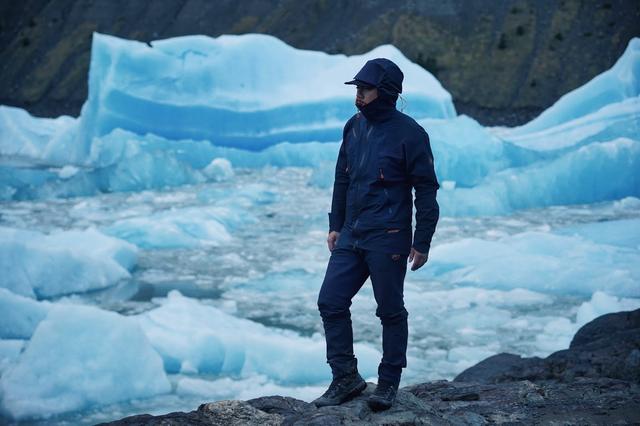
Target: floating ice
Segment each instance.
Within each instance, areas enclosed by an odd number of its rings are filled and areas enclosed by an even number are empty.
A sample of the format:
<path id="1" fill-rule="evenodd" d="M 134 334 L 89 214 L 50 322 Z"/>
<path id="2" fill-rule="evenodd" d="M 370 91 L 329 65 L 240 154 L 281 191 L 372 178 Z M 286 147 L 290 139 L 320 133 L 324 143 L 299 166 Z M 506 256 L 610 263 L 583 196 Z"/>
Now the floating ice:
<path id="1" fill-rule="evenodd" d="M 616 296 L 640 297 L 640 256 L 637 250 L 606 244 L 599 244 L 579 236 L 568 236 L 539 232 L 524 232 L 494 241 L 469 238 L 433 247 L 427 272 L 437 278 L 455 284 L 471 285 L 488 288 L 507 289 L 516 286 L 539 292 L 590 295 L 596 291 L 603 291 Z M 611 225 L 611 229 L 625 227 L 626 223 Z"/>
<path id="2" fill-rule="evenodd" d="M 4 339 L 0 339 L 0 378 L 4 373 L 11 365 L 15 364 L 25 345 L 25 341 L 20 339 L 6 339 L 2 338 Z"/>
<path id="3" fill-rule="evenodd" d="M 440 191 L 437 197 L 444 215 L 462 216 L 460 215 L 507 214 L 517 209 L 547 206 L 597 202 L 622 198 L 626 196 L 640 196 L 640 141 L 623 138 L 611 141 L 590 144 L 568 153 L 552 161 L 538 162 L 523 168 L 511 168 L 491 175 L 473 188 L 458 188 L 448 191 Z"/>
<path id="4" fill-rule="evenodd" d="M 25 110 L 13 107 L 0 105 L 0 155 L 6 158 L 25 159 L 39 159 L 43 162 L 47 159 L 53 165 L 63 166 L 68 163 L 70 159 L 64 159 L 59 163 L 53 163 L 45 154 L 49 145 L 55 145 L 59 139 L 72 136 L 72 130 L 76 123 L 76 119 L 68 116 L 62 116 L 55 119 L 33 117 Z"/>
<path id="5" fill-rule="evenodd" d="M 187 298 L 174 290 L 161 302 L 162 306 L 139 316 L 139 321 L 150 342 L 161 355 L 168 373 L 185 372 L 237 377 L 244 377 L 256 374 L 263 375 L 277 382 L 299 385 L 311 384 L 326 381 L 331 375 L 325 360 L 325 343 L 321 337 L 304 338 L 292 333 L 280 332 L 251 321 L 234 317 L 196 300 Z M 375 375 L 381 354 L 367 346 L 358 343 L 355 348 L 359 361 L 359 367 L 364 374 L 370 376 Z"/>
<path id="6" fill-rule="evenodd" d="M 230 218 L 229 211 L 221 208 L 210 208 L 206 210 L 202 208 L 192 208 L 158 213 L 148 217 L 138 217 L 120 220 L 104 229 L 106 233 L 128 241 L 142 248 L 167 248 L 194 247 L 202 245 L 219 245 L 230 241 L 232 237 L 219 219 L 223 214 Z"/>
<path id="7" fill-rule="evenodd" d="M 595 291 L 590 300 L 581 304 L 577 310 L 575 321 L 561 317 L 554 318 L 549 321 L 545 327 L 543 332 L 536 337 L 536 341 L 538 349 L 537 355 L 546 356 L 555 351 L 568 348 L 574 335 L 582 326 L 600 316 L 608 313 L 634 310 L 640 308 L 640 299 L 619 298 L 600 291 Z"/>
<path id="8" fill-rule="evenodd" d="M 105 233 L 130 242 L 142 248 L 178 248 L 195 247 L 205 245 L 219 245 L 230 242 L 232 237 L 229 231 L 250 223 L 255 223 L 256 219 L 245 209 L 250 208 L 250 203 L 242 203 L 243 198 L 240 193 L 237 200 L 229 200 L 225 207 L 209 206 L 191 207 L 167 210 L 148 215 L 119 220 L 104 229 Z"/>
<path id="9" fill-rule="evenodd" d="M 348 57 L 295 49 L 270 36 L 260 35 L 224 36 L 214 39 L 202 36 L 185 37 L 154 42 L 153 46 L 95 33 L 90 73 L 89 96 L 78 121 L 66 116 L 53 120 L 37 119 L 20 109 L 5 107 L 0 108 L 0 152 L 4 157 L 0 170 L 0 197 L 6 199 L 54 198 L 114 191 L 128 191 L 196 183 L 221 177 L 204 168 L 216 157 L 227 157 L 234 165 L 318 165 L 320 147 L 294 148 L 287 144 L 262 155 L 246 155 L 246 149 L 257 151 L 285 142 L 335 141 L 340 139 L 342 125 L 354 112 L 352 88 L 342 85 L 343 81 L 352 77 L 367 59 L 382 55 L 398 61 L 407 76 L 404 93 L 409 103 L 409 112 L 418 117 L 454 117 L 455 113 L 450 96 L 433 76 L 408 60 L 393 46 L 382 46 L 364 55 Z M 336 148 L 329 147 L 332 159 Z M 229 64 L 233 64 L 234 72 L 229 73 Z M 313 83 L 315 91 L 306 90 Z"/>
<path id="10" fill-rule="evenodd" d="M 214 39 L 199 36 L 157 41 L 149 45 L 96 34 L 92 54 L 89 97 L 78 121 L 67 118 L 41 122 L 16 108 L 0 108 L 0 122 L 5 123 L 0 136 L 0 196 L 4 199 L 48 198 L 167 187 L 230 178 L 230 167 L 211 164 L 215 158 L 226 158 L 232 167 L 293 166 L 314 167 L 310 184 L 330 188 L 342 125 L 353 112 L 350 89 L 341 84 L 345 75 L 352 76 L 367 58 L 382 55 L 396 60 L 405 72 L 407 111 L 430 132 L 439 179 L 451 182 L 442 190 L 442 214 L 502 214 L 518 208 L 607 200 L 638 194 L 634 151 L 598 157 L 605 141 L 635 140 L 640 128 L 638 85 L 640 39 L 633 39 L 615 67 L 568 95 L 530 124 L 514 129 L 484 129 L 468 116 L 456 117 L 449 95 L 430 74 L 405 59 L 393 46 L 382 46 L 364 55 L 348 57 L 294 49 L 271 37 L 262 35 L 224 36 Z M 601 176 L 603 172 L 613 174 L 596 185 L 586 185 L 574 175 Z M 228 63 L 234 63 L 234 73 L 228 73 Z M 629 153 L 630 165 L 621 161 Z M 316 90 L 305 90 L 311 83 Z"/>
<path id="11" fill-rule="evenodd" d="M 221 181 L 228 180 L 233 177 L 234 172 L 231 163 L 225 158 L 214 158 L 211 162 L 203 171 L 209 178 L 215 181 Z"/>
<path id="12" fill-rule="evenodd" d="M 49 308 L 49 302 L 38 302 L 26 297 L 15 294 L 4 288 L 0 288 L 0 339 L 29 339 L 37 326 L 47 315 Z"/>
<path id="13" fill-rule="evenodd" d="M 560 229 L 556 232 L 563 235 L 574 235 L 582 237 L 599 244 L 608 244 L 622 247 L 626 247 L 640 251 L 640 219 L 628 219 L 622 220 L 599 222 L 571 226 Z"/>
<path id="14" fill-rule="evenodd" d="M 584 85 L 562 96 L 556 103 L 530 122 L 513 130 L 510 134 L 517 135 L 538 131 L 581 117 L 599 110 L 607 105 L 623 101 L 628 98 L 640 96 L 640 38 L 636 38 L 630 40 L 625 51 L 611 69 L 600 74 Z"/>
<path id="15" fill-rule="evenodd" d="M 454 119 L 443 120 L 426 119 L 419 122 L 429 132 L 430 142 L 436 163 L 438 179 L 454 181 L 456 186 L 467 187 L 476 185 L 486 176 L 498 171 L 518 164 L 513 164 L 507 151 L 508 147 L 504 143 L 487 132 L 478 122 L 462 114 Z"/>
<path id="16" fill-rule="evenodd" d="M 343 123 L 354 113 L 353 88 L 341 84 L 356 73 L 366 60 L 382 56 L 393 60 L 404 70 L 406 82 L 403 93 L 409 101 L 409 107 L 415 116 L 448 117 L 456 116 L 450 95 L 431 74 L 406 59 L 399 50 L 389 45 L 379 47 L 365 54 L 349 57 L 296 49 L 271 36 L 255 34 L 238 36 L 224 35 L 217 38 L 202 36 L 189 36 L 151 42 L 151 47 L 147 44 L 94 33 L 89 81 L 89 97 L 83 109 L 79 144 L 89 144 L 93 137 L 106 135 L 118 127 L 140 134 L 151 133 L 171 139 L 204 139 L 220 145 L 259 150 L 278 142 L 323 141 L 339 140 Z"/>
<path id="17" fill-rule="evenodd" d="M 59 231 L 46 235 L 41 233 L 4 227 L 0 227 L 0 268 L 3 272 L 3 278 L 0 285 L 17 294 L 30 297 L 45 298 L 103 288 L 114 285 L 119 281 L 131 277 L 128 270 L 133 268 L 137 260 L 137 249 L 127 242 L 105 235 L 93 228 L 82 231 Z"/>
<path id="18" fill-rule="evenodd" d="M 610 140 L 619 137 L 627 137 L 636 140 L 640 134 L 640 97 L 633 97 L 613 104 L 607 105 L 596 111 L 580 117 L 537 131 L 521 134 L 516 131 L 520 128 L 510 129 L 498 128 L 489 130 L 494 134 L 511 143 L 523 148 L 544 152 L 545 156 L 561 154 L 575 148 L 594 142 Z"/>
<path id="19" fill-rule="evenodd" d="M 3 410 L 16 419 L 46 416 L 134 398 L 142 398 L 168 392 L 172 390 L 162 365 L 162 360 L 151 347 L 135 320 L 89 306 L 67 305 L 54 305 L 45 320 L 41 322 L 15 365 L 11 366 L 0 378 Z"/>

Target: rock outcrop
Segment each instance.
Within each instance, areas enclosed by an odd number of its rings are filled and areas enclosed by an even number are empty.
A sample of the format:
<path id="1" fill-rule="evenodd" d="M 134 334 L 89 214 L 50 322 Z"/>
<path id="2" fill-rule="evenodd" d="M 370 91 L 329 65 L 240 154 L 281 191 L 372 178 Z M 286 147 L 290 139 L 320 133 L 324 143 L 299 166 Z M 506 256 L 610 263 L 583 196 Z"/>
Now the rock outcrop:
<path id="1" fill-rule="evenodd" d="M 288 397 L 270 396 L 244 401 L 225 401 L 203 404 L 195 411 L 188 413 L 172 413 L 160 416 L 141 415 L 129 417 L 107 424 L 112 425 L 336 425 L 438 425 L 543 424 L 580 425 L 589 424 L 640 424 L 640 367 L 640 310 L 602 316 L 581 328 L 575 336 L 569 349 L 557 352 L 546 358 L 524 358 L 509 354 L 502 354 L 491 357 L 460 374 L 453 382 L 437 381 L 404 387 L 400 390 L 395 404 L 389 411 L 373 413 L 366 404 L 366 398 L 375 388 L 370 383 L 363 395 L 340 406 L 317 408 L 311 404 Z"/>
<path id="2" fill-rule="evenodd" d="M 543 359 L 539 358 L 522 358 L 516 355 L 503 353 L 488 358 L 461 373 L 455 378 L 456 382 L 498 383 L 521 380 L 529 380 L 535 382 L 554 380 L 562 382 L 570 382 L 578 378 L 608 378 L 640 383 L 640 310 L 609 314 L 600 317 L 582 327 L 575 335 L 568 349 L 556 352 Z"/>

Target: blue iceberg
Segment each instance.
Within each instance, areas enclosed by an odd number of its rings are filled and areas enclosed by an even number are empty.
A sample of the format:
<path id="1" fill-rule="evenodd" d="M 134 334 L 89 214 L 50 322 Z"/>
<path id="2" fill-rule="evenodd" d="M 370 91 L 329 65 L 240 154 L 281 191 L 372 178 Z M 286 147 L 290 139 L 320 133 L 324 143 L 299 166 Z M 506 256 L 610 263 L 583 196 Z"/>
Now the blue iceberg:
<path id="1" fill-rule="evenodd" d="M 295 49 L 270 36 L 256 35 L 210 37 L 194 36 L 155 41 L 149 45 L 95 33 L 93 41 L 88 97 L 79 118 L 36 119 L 16 108 L 0 107 L 0 198 L 7 199 L 53 198 L 169 187 L 229 179 L 236 168 L 307 166 L 314 170 L 309 184 L 329 188 L 344 121 L 355 112 L 351 90 L 341 82 L 352 76 L 366 59 L 384 55 L 396 61 L 405 72 L 405 102 L 399 103 L 430 132 L 438 176 L 444 187 L 440 195 L 443 215 L 505 214 L 516 209 L 609 200 L 638 194 L 636 145 L 640 131 L 640 104 L 638 86 L 640 67 L 640 39 L 633 39 L 614 67 L 567 95 L 530 123 L 513 129 L 485 128 L 467 116 L 456 116 L 450 95 L 431 74 L 410 62 L 393 46 L 382 46 L 364 54 L 349 57 Z M 586 183 L 575 176 L 601 176 L 599 182 Z"/>

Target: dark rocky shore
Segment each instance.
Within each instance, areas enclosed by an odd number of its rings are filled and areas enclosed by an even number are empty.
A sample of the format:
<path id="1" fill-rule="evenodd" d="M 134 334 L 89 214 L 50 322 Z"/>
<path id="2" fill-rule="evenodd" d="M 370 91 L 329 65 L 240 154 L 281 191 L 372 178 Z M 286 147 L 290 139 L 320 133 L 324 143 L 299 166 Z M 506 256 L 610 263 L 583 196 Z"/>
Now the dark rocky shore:
<path id="1" fill-rule="evenodd" d="M 576 333 L 568 349 L 556 352 L 545 358 L 525 358 L 505 353 L 493 356 L 464 371 L 452 381 L 437 381 L 404 387 L 400 390 L 395 406 L 386 412 L 372 413 L 367 406 L 366 398 L 375 386 L 370 384 L 363 395 L 340 406 L 317 409 L 311 404 L 288 397 L 268 396 L 245 401 L 223 401 L 203 404 L 195 411 L 188 413 L 178 412 L 160 416 L 140 415 L 125 418 L 107 425 L 353 425 L 360 424 L 389 425 L 463 425 L 508 424 L 583 425 L 640 424 L 640 310 L 604 315 L 587 324 Z"/>

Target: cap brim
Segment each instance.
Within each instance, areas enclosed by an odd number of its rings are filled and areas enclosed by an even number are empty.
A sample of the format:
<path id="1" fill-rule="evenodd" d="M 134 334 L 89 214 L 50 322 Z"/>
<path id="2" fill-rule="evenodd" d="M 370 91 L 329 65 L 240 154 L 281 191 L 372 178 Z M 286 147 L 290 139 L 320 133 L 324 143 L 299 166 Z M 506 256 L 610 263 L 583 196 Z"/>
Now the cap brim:
<path id="1" fill-rule="evenodd" d="M 353 85 L 366 87 L 370 87 L 372 88 L 376 86 L 360 80 L 353 79 L 355 80 L 348 81 L 343 84 L 349 85 Z"/>

